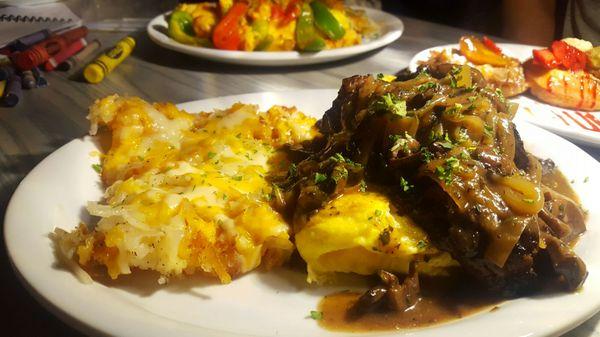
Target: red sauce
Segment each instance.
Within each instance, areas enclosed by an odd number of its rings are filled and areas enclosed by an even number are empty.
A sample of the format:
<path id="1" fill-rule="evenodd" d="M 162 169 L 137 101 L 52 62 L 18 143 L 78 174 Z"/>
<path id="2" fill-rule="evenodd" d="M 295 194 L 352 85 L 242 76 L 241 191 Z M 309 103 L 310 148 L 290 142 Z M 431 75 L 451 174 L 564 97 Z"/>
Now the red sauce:
<path id="1" fill-rule="evenodd" d="M 585 92 L 586 82 L 589 78 L 589 75 L 585 74 L 584 76 L 580 76 L 580 82 L 579 93 L 580 99 L 577 105 L 576 106 L 577 109 L 581 108 L 584 102 L 584 96 Z"/>
<path id="2" fill-rule="evenodd" d="M 590 108 L 594 108 L 596 104 L 597 94 L 598 96 L 597 87 L 597 82 L 594 80 L 592 80 L 589 89 L 590 89 L 589 92 L 591 96 L 591 99 Z"/>

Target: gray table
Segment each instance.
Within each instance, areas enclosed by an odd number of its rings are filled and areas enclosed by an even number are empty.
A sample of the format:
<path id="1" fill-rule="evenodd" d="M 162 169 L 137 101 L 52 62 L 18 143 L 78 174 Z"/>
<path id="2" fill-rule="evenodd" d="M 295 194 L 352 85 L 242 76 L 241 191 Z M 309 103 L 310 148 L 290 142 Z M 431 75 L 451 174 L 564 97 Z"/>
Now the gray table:
<path id="1" fill-rule="evenodd" d="M 465 31 L 421 21 L 405 18 L 405 34 L 397 41 L 387 48 L 342 61 L 321 65 L 297 67 L 261 68 L 236 66 L 209 62 L 166 50 L 154 45 L 142 31 L 133 35 L 139 43 L 133 54 L 113 73 L 97 86 L 67 79 L 64 73 L 56 72 L 48 74 L 49 87 L 24 92 L 23 101 L 15 108 L 0 108 L 0 223 L 3 223 L 5 208 L 12 193 L 21 179 L 41 160 L 62 145 L 87 133 L 88 122 L 85 118 L 88 106 L 96 99 L 114 93 L 134 95 L 153 101 L 183 102 L 218 96 L 264 91 L 313 88 L 338 88 L 343 78 L 356 74 L 369 73 L 393 73 L 406 66 L 411 57 L 420 50 L 437 45 L 456 42 Z M 8 309 L 8 314 L 2 314 L 2 331 L 15 331 L 9 335 L 35 336 L 66 336 L 79 334 L 45 310 L 27 293 L 11 270 L 4 247 L 0 247 L 0 296 L 4 309 Z M 599 314 L 567 336 L 600 336 Z M 121 33 L 106 33 L 92 32 L 91 37 L 99 38 L 106 47 L 126 35 Z M 598 160 L 600 156 L 600 151 L 590 148 L 583 148 Z"/>

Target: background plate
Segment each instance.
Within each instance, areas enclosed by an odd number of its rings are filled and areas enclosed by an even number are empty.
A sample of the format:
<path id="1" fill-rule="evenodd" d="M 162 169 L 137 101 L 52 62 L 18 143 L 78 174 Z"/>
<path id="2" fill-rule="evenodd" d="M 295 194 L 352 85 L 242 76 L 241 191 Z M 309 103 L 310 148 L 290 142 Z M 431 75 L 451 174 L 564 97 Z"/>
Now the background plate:
<path id="1" fill-rule="evenodd" d="M 90 166 L 99 160 L 90 154 L 99 148 L 94 137 L 73 140 L 43 160 L 21 183 L 12 197 L 6 213 L 4 232 L 8 252 L 17 272 L 34 295 L 61 318 L 87 333 L 99 333 L 118 336 L 226 336 L 288 336 L 301 337 L 358 336 L 358 334 L 334 333 L 320 328 L 314 320 L 306 318 L 310 311 L 315 309 L 322 295 L 341 289 L 333 287 L 310 287 L 304 282 L 307 274 L 282 268 L 268 273 L 252 272 L 224 286 L 200 277 L 193 277 L 159 286 L 156 274 L 142 272 L 132 276 L 122 276 L 116 281 L 98 281 L 91 284 L 82 284 L 56 261 L 48 235 L 56 226 L 71 230 L 80 221 L 89 219 L 84 207 L 88 200 L 98 200 L 102 194 L 99 176 Z M 597 207 L 600 199 L 600 164 L 572 144 L 557 136 L 529 124 L 519 122 L 518 127 L 527 148 L 541 158 L 551 157 L 574 184 L 585 208 L 589 210 L 588 232 L 581 238 L 576 250 L 588 266 L 589 276 L 582 291 L 572 294 L 557 294 L 514 300 L 501 304 L 500 309 L 439 326 L 416 330 L 382 332 L 376 335 L 430 337 L 437 336 L 454 337 L 547 336 L 560 334 L 578 325 L 600 309 L 600 236 L 600 211 Z M 257 104 L 264 110 L 274 104 L 293 105 L 317 118 L 330 106 L 337 90 L 297 90 L 286 92 L 267 92 L 216 98 L 182 104 L 182 108 L 194 112 L 225 108 L 238 101 Z"/>
<path id="2" fill-rule="evenodd" d="M 568 138 L 579 143 L 600 147 L 600 111 L 591 112 L 568 109 L 550 105 L 540 101 L 534 96 L 527 92 L 510 99 L 519 104 L 517 119 L 524 120 L 532 123 Z M 532 49 L 539 49 L 544 47 L 517 44 L 503 43 L 497 45 L 508 55 L 524 61 L 532 57 Z M 416 71 L 419 61 L 428 60 L 431 50 L 437 50 L 454 48 L 458 48 L 458 44 L 449 44 L 435 47 L 424 50 L 416 54 L 411 60 L 408 68 L 412 71 Z"/>
<path id="3" fill-rule="evenodd" d="M 150 21 L 147 27 L 147 33 L 153 41 L 163 47 L 201 58 L 221 62 L 247 65 L 268 66 L 279 66 L 300 65 L 322 63 L 351 57 L 389 45 L 401 36 L 404 29 L 403 22 L 395 16 L 376 9 L 364 8 L 358 8 L 366 11 L 367 16 L 375 23 L 380 26 L 380 33 L 379 37 L 355 46 L 325 50 L 315 53 L 302 53 L 295 51 L 267 52 L 230 51 L 186 45 L 173 40 L 165 33 L 168 26 L 165 20 L 165 14 L 161 14 Z"/>

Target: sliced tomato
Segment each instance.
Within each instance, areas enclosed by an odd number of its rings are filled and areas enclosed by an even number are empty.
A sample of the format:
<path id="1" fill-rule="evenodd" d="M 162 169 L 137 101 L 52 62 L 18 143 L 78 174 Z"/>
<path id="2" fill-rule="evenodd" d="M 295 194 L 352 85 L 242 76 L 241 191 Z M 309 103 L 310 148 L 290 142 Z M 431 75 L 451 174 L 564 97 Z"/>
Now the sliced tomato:
<path id="1" fill-rule="evenodd" d="M 484 45 L 497 54 L 502 54 L 502 50 L 494 43 L 494 41 L 486 36 L 483 36 L 483 41 Z"/>
<path id="2" fill-rule="evenodd" d="M 550 69 L 557 68 L 560 64 L 560 63 L 556 58 L 554 54 L 548 49 L 543 49 L 541 50 L 533 50 L 533 53 L 534 63 L 538 64 L 548 69 Z"/>
<path id="3" fill-rule="evenodd" d="M 587 60 L 587 57 L 585 53 L 563 41 L 554 41 L 551 46 L 552 52 L 559 63 L 566 68 L 574 71 L 581 70 L 585 69 Z"/>

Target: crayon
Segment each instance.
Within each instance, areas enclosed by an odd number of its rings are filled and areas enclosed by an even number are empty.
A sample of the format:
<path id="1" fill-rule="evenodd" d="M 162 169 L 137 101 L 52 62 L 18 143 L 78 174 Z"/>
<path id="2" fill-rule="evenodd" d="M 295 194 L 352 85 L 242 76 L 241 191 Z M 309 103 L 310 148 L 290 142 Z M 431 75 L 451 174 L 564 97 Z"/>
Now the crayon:
<path id="1" fill-rule="evenodd" d="M 72 43 L 60 52 L 53 56 L 48 59 L 44 66 L 46 71 L 51 71 L 55 69 L 58 65 L 81 50 L 87 45 L 87 41 L 83 38 L 82 38 Z"/>
<path id="2" fill-rule="evenodd" d="M 7 82 L 6 80 L 2 80 L 1 82 L 0 80 L 0 99 L 3 95 L 6 87 L 6 82 Z"/>
<path id="3" fill-rule="evenodd" d="M 5 106 L 12 107 L 18 104 L 20 100 L 22 95 L 21 84 L 21 78 L 17 75 L 13 74 L 8 80 L 4 94 L 2 98 L 2 102 Z"/>
<path id="4" fill-rule="evenodd" d="M 14 68 L 12 66 L 8 65 L 2 65 L 4 66 L 0 66 L 0 80 L 6 80 L 12 76 L 15 72 Z"/>
<path id="5" fill-rule="evenodd" d="M 46 29 L 36 32 L 32 33 L 16 40 L 12 49 L 15 51 L 23 51 L 34 45 L 47 39 L 51 36 L 50 31 Z"/>
<path id="6" fill-rule="evenodd" d="M 97 50 L 101 47 L 101 43 L 96 39 L 90 43 L 83 49 L 78 53 L 60 64 L 56 69 L 63 71 L 67 71 L 78 68 L 79 65 L 89 60 Z"/>
<path id="7" fill-rule="evenodd" d="M 24 89 L 32 89 L 37 87 L 37 82 L 34 75 L 31 70 L 27 70 L 20 73 L 21 81 L 23 90 Z"/>
<path id="8" fill-rule="evenodd" d="M 36 67 L 32 69 L 33 74 L 36 79 L 36 86 L 39 88 L 48 86 L 48 82 L 41 72 L 37 67 Z"/>
<path id="9" fill-rule="evenodd" d="M 126 58 L 128 57 L 135 46 L 135 40 L 130 37 L 126 37 L 117 43 L 115 47 L 103 54 L 91 63 L 86 66 L 83 73 L 84 78 L 90 83 L 99 83 L 111 72 Z"/>
<path id="10" fill-rule="evenodd" d="M 86 36 L 88 32 L 87 27 L 83 26 L 52 37 L 35 45 L 28 49 L 22 52 L 12 54 L 11 56 L 16 67 L 21 70 L 30 70 L 34 67 L 46 62 L 52 56 L 57 54 L 66 48 L 70 44 Z"/>

